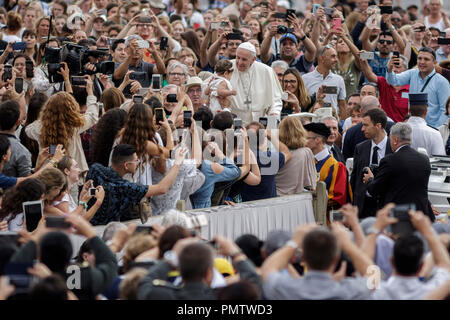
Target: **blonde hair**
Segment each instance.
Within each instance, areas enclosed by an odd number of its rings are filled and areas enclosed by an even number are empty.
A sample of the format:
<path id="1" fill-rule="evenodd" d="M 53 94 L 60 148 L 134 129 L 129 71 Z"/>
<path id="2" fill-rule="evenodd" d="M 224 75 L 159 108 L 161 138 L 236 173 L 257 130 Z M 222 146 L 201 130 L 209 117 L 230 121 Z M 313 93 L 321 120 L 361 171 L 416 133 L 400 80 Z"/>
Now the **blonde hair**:
<path id="1" fill-rule="evenodd" d="M 161 26 L 167 26 L 169 30 L 168 31 L 169 34 L 172 34 L 173 30 L 173 28 L 172 24 L 171 24 L 169 19 L 165 16 L 161 16 L 163 15 L 159 16 L 158 15 L 158 19 Z"/>
<path id="2" fill-rule="evenodd" d="M 143 234 L 142 233 L 134 236 L 127 242 L 123 259 L 123 268 L 124 272 L 130 270 L 130 265 L 134 260 L 138 256 L 142 253 L 151 249 L 157 246 L 157 242 L 152 236 Z"/>
<path id="3" fill-rule="evenodd" d="M 45 168 L 37 177 L 37 179 L 44 183 L 45 187 L 45 194 L 49 193 L 51 190 L 57 187 L 62 187 L 66 184 L 67 180 L 65 175 L 59 170 L 55 168 Z M 49 202 L 53 201 L 53 199 L 48 199 Z"/>
<path id="4" fill-rule="evenodd" d="M 306 146 L 306 136 L 307 134 L 300 120 L 296 117 L 292 117 L 288 116 L 282 120 L 279 126 L 279 140 L 285 144 L 289 149 L 296 149 L 301 148 Z"/>
<path id="5" fill-rule="evenodd" d="M 125 274 L 125 275 L 119 286 L 119 298 L 122 300 L 137 300 L 137 291 L 140 280 L 146 276 L 149 271 L 144 268 L 134 268 L 134 269 Z"/>

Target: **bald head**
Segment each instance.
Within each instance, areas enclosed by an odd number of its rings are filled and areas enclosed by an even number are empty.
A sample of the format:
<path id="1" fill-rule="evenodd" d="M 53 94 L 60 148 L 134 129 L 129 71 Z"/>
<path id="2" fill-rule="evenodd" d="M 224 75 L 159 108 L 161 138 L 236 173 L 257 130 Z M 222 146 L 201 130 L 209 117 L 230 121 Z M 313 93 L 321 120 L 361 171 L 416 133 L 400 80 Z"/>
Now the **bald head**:
<path id="1" fill-rule="evenodd" d="M 363 114 L 368 111 L 372 109 L 379 108 L 380 106 L 379 100 L 376 97 L 372 96 L 364 96 L 366 97 L 362 98 L 360 105 L 361 105 L 362 112 Z"/>

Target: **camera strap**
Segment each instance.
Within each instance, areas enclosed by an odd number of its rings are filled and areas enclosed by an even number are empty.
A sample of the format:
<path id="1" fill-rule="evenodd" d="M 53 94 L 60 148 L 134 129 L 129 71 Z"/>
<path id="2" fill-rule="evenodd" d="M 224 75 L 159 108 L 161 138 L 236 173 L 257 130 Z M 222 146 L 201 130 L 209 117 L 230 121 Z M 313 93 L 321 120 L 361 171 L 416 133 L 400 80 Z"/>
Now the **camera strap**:
<path id="1" fill-rule="evenodd" d="M 428 85 L 431 80 L 436 74 L 435 72 L 431 77 L 428 78 L 428 79 L 422 88 L 420 92 L 423 92 Z"/>

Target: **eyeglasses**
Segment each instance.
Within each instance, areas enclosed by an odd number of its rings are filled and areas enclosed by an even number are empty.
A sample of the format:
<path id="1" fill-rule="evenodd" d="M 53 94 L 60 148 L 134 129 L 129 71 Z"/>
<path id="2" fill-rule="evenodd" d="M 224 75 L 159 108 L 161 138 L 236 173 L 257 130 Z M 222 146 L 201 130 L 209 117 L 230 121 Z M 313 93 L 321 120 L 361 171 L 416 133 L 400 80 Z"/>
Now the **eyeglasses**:
<path id="1" fill-rule="evenodd" d="M 134 161 L 127 161 L 127 163 L 132 163 L 139 164 L 140 162 L 140 160 L 138 159 Z"/>
<path id="2" fill-rule="evenodd" d="M 183 73 L 169 73 L 169 76 L 174 76 L 181 77 L 186 75 Z"/>
<path id="3" fill-rule="evenodd" d="M 391 40 L 381 40 L 377 41 L 381 44 L 384 44 L 385 43 L 389 45 L 393 44 L 393 41 Z"/>
<path id="4" fill-rule="evenodd" d="M 401 19 L 399 18 L 391 18 L 391 21 L 401 21 Z"/>
<path id="5" fill-rule="evenodd" d="M 293 84 L 297 83 L 297 80 L 283 80 L 283 83 L 288 84 Z"/>
<path id="6" fill-rule="evenodd" d="M 151 24 L 138 24 L 137 27 L 148 28 L 152 27 L 151 26 Z"/>

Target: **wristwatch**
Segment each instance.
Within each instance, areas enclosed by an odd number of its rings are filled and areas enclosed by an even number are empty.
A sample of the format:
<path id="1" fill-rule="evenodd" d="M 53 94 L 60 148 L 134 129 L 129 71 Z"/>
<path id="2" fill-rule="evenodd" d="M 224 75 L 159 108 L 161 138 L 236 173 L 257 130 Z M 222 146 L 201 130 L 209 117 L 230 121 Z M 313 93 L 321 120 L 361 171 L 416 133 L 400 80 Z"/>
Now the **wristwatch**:
<path id="1" fill-rule="evenodd" d="M 285 245 L 286 246 L 288 246 L 294 249 L 295 251 L 298 247 L 298 244 L 294 241 L 293 240 L 289 240 Z"/>
<path id="2" fill-rule="evenodd" d="M 304 41 L 306 39 L 306 35 L 305 35 L 301 38 L 299 38 L 300 41 Z"/>
<path id="3" fill-rule="evenodd" d="M 393 25 L 392 24 L 390 30 L 392 31 L 396 30 L 395 26 Z"/>
<path id="4" fill-rule="evenodd" d="M 178 259 L 177 255 L 174 251 L 170 250 L 168 251 L 166 251 L 163 256 L 164 258 L 172 267 L 177 268 L 178 266 Z"/>
<path id="5" fill-rule="evenodd" d="M 371 234 L 375 234 L 377 235 L 381 233 L 381 231 L 372 225 L 367 231 L 367 235 Z"/>

